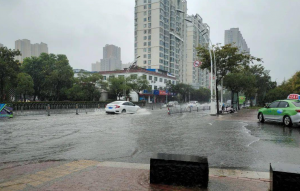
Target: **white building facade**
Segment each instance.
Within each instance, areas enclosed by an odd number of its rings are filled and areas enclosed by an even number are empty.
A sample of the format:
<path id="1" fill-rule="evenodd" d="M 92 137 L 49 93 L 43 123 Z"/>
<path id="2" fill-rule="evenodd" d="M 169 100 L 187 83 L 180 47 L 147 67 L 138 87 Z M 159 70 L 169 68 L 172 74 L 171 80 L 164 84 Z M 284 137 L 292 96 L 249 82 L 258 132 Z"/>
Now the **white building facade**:
<path id="1" fill-rule="evenodd" d="M 184 20 L 187 10 L 187 2 L 180 0 L 136 0 L 135 7 L 135 45 L 134 43 L 135 51 L 135 57 L 141 56 L 137 60 L 137 65 L 140 67 L 150 69 L 160 69 L 168 72 L 175 76 L 178 81 L 182 81 L 186 64 L 185 48 L 186 32 L 186 23 Z"/>
<path id="2" fill-rule="evenodd" d="M 106 81 L 110 78 L 115 78 L 122 77 L 126 78 L 131 76 L 135 76 L 136 78 L 141 77 L 143 77 L 148 80 L 149 84 L 149 89 L 153 90 L 149 92 L 147 92 L 141 91 L 140 94 L 143 97 L 139 97 L 144 99 L 141 100 L 144 100 L 150 102 L 154 101 L 155 102 L 164 102 L 166 94 L 166 86 L 168 82 L 174 84 L 176 84 L 176 77 L 168 74 L 159 70 L 155 70 L 151 71 L 143 69 L 131 69 L 128 73 L 126 70 L 112 71 L 98 72 L 103 76 L 103 80 Z M 142 101 L 140 100 L 142 99 L 138 100 L 138 96 L 137 93 L 132 91 L 130 94 L 132 101 Z M 153 91 L 157 92 L 158 95 L 154 95 Z"/>

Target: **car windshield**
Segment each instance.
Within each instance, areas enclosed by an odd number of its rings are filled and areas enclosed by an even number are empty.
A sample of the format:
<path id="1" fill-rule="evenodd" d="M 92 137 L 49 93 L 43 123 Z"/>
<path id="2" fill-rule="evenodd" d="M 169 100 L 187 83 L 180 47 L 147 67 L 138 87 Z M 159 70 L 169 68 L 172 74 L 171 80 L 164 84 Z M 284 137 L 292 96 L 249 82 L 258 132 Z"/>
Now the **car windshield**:
<path id="1" fill-rule="evenodd" d="M 300 102 L 293 102 L 293 103 L 296 107 L 300 107 Z"/>

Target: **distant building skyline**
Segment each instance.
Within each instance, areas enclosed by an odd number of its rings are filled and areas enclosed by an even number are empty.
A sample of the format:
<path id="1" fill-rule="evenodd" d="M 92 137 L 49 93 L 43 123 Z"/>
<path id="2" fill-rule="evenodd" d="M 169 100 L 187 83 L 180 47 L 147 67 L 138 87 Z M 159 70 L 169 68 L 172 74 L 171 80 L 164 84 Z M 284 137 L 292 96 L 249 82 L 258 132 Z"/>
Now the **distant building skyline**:
<path id="1" fill-rule="evenodd" d="M 97 63 L 92 63 L 92 71 L 91 69 L 92 73 L 94 71 L 100 71 L 101 63 L 98 61 L 95 62 Z"/>
<path id="2" fill-rule="evenodd" d="M 225 30 L 225 37 L 224 44 L 231 44 L 235 43 L 235 46 L 239 48 L 240 52 L 245 52 L 250 53 L 250 48 L 248 48 L 248 46 L 240 31 L 239 32 L 239 28 L 232 28 L 229 30 Z"/>
<path id="3" fill-rule="evenodd" d="M 100 70 L 101 71 L 110 71 L 119 70 L 122 68 L 121 53 L 121 48 L 117 46 L 110 44 L 108 44 L 103 47 L 103 59 L 101 59 Z"/>
<path id="4" fill-rule="evenodd" d="M 18 56 L 15 58 L 21 62 L 23 62 L 24 58 L 30 57 L 33 56 L 37 57 L 40 56 L 41 53 L 47 53 L 48 55 L 48 47 L 46 43 L 41 42 L 40 44 L 36 43 L 35 44 L 31 44 L 30 40 L 26 39 L 22 39 L 21 41 L 20 39 L 15 41 L 15 50 L 19 50 L 20 51 L 22 55 Z"/>
<path id="5" fill-rule="evenodd" d="M 4 45 L 0 43 L 0 47 L 3 47 Z"/>

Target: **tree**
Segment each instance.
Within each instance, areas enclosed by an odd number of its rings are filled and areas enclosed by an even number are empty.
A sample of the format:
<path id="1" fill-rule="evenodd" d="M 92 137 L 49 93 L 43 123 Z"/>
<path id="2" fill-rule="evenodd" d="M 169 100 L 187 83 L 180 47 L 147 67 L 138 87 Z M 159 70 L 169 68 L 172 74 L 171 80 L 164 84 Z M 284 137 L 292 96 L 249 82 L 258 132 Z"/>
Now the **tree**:
<path id="1" fill-rule="evenodd" d="M 149 82 L 146 78 L 146 76 L 141 76 L 137 78 L 136 78 L 132 76 L 130 77 L 129 78 L 128 86 L 129 86 L 131 90 L 135 91 L 138 95 L 138 99 L 139 101 L 140 93 L 141 91 L 145 90 L 149 90 Z"/>
<path id="2" fill-rule="evenodd" d="M 46 87 L 46 79 L 47 75 L 49 75 L 51 71 L 52 70 L 50 66 L 52 66 L 56 59 L 55 55 L 51 54 L 49 55 L 45 53 L 43 53 L 38 57 L 33 57 L 25 58 L 22 65 L 22 71 L 28 74 L 32 77 L 34 84 L 34 101 L 35 101 L 37 97 L 43 100 L 42 92 L 44 92 L 44 88 L 45 89 L 49 87 Z"/>
<path id="3" fill-rule="evenodd" d="M 46 99 L 51 100 L 55 100 L 59 101 L 66 98 L 66 93 L 67 89 L 71 88 L 73 84 L 73 78 L 74 74 L 72 68 L 69 64 L 68 58 L 64 55 L 58 55 L 42 53 L 39 57 L 35 57 L 25 58 L 22 67 L 22 71 L 27 73 L 33 78 L 34 84 L 34 101 L 38 97 L 42 100 Z"/>
<path id="4" fill-rule="evenodd" d="M 15 60 L 15 57 L 21 55 L 20 51 L 16 50 L 7 49 L 6 47 L 1 47 L 0 50 L 0 100 L 1 102 L 4 101 L 5 97 L 5 91 L 4 93 L 5 88 L 7 89 L 12 86 L 7 85 L 10 84 L 12 85 L 15 84 L 17 76 L 17 75 L 19 71 L 20 64 L 18 60 Z"/>
<path id="5" fill-rule="evenodd" d="M 16 92 L 21 95 L 20 96 L 20 98 L 22 94 L 23 96 L 24 103 L 26 100 L 26 95 L 32 95 L 33 92 L 34 94 L 34 84 L 33 80 L 30 75 L 29 75 L 25 73 L 19 73 L 17 77 L 17 85 Z"/>
<path id="6" fill-rule="evenodd" d="M 167 83 L 168 90 L 174 93 L 177 93 L 179 97 L 183 98 L 181 100 L 180 98 L 178 99 L 186 102 L 193 91 L 194 91 L 191 85 L 180 83 L 179 83 L 175 85 L 170 83 Z"/>
<path id="7" fill-rule="evenodd" d="M 214 74 L 216 78 L 216 88 L 215 92 L 218 92 L 218 85 L 220 85 L 221 80 L 229 73 L 240 71 L 242 68 L 246 67 L 251 63 L 255 61 L 260 62 L 262 62 L 262 60 L 263 59 L 254 57 L 249 54 L 244 52 L 240 53 L 238 47 L 235 46 L 231 44 L 227 44 L 223 46 L 219 46 L 221 45 L 219 44 L 213 46 L 214 52 L 216 54 L 211 53 L 213 58 L 212 58 L 216 63 L 216 74 Z M 208 46 L 199 46 L 197 49 L 197 54 L 200 59 L 202 62 L 201 69 L 207 69 L 211 71 L 211 63 L 209 51 L 207 47 Z M 217 111 L 219 112 L 218 94 L 216 94 L 217 104 Z"/>
<path id="8" fill-rule="evenodd" d="M 109 84 L 109 88 L 108 86 L 109 92 L 112 96 L 113 95 L 114 100 L 116 98 L 118 98 L 120 101 L 120 97 L 124 95 L 123 94 L 124 90 L 126 90 L 125 82 L 125 78 L 123 77 L 110 77 L 108 80 Z"/>
<path id="9" fill-rule="evenodd" d="M 75 101 L 92 101 L 99 100 L 99 99 L 101 95 L 100 89 L 102 89 L 106 90 L 107 88 L 107 83 L 103 82 L 102 80 L 103 76 L 97 73 L 90 74 L 92 73 L 80 73 L 78 77 L 79 78 L 74 79 L 74 84 L 71 88 L 67 90 L 67 95 L 68 99 Z"/>

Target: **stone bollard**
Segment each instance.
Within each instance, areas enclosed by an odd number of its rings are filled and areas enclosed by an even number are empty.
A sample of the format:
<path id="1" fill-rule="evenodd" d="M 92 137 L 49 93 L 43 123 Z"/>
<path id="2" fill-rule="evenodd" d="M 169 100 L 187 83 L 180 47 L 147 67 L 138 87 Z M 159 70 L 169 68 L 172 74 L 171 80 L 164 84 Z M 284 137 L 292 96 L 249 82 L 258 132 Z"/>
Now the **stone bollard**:
<path id="1" fill-rule="evenodd" d="M 49 103 L 47 107 L 48 115 L 49 117 L 50 115 L 50 105 Z"/>
<path id="2" fill-rule="evenodd" d="M 76 115 L 80 115 L 78 113 L 78 104 L 76 104 Z"/>
<path id="3" fill-rule="evenodd" d="M 162 109 L 162 102 L 160 105 L 160 109 Z"/>
<path id="4" fill-rule="evenodd" d="M 197 106 L 197 112 L 199 112 L 199 108 Z"/>
<path id="5" fill-rule="evenodd" d="M 98 104 L 98 109 L 100 109 L 100 104 Z"/>
<path id="6" fill-rule="evenodd" d="M 170 115 L 170 110 L 168 106 L 168 115 Z"/>
<path id="7" fill-rule="evenodd" d="M 85 105 L 85 111 L 87 115 L 87 105 Z"/>
<path id="8" fill-rule="evenodd" d="M 190 112 L 191 114 L 192 107 L 190 107 Z"/>
<path id="9" fill-rule="evenodd" d="M 152 103 L 152 111 L 153 109 L 154 103 Z"/>
<path id="10" fill-rule="evenodd" d="M 21 113 L 23 113 L 23 106 L 21 106 Z"/>

